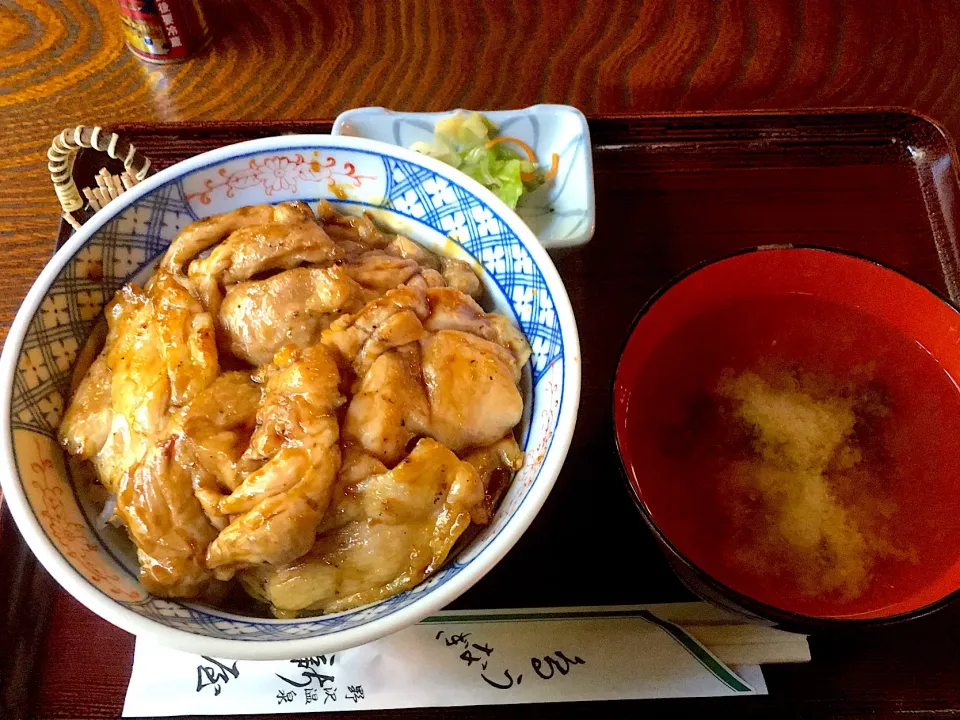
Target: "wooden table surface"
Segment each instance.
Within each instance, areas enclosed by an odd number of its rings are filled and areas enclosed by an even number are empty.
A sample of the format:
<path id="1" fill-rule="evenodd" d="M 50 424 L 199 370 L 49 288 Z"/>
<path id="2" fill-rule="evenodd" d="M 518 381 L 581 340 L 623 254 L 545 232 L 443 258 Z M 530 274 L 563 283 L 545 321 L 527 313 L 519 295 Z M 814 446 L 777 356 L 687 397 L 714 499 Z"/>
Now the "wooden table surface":
<path id="1" fill-rule="evenodd" d="M 2 0 L 0 10 L 0 272 L 5 290 L 0 296 L 0 339 L 52 248 L 59 211 L 45 167 L 48 142 L 61 129 L 71 125 L 206 119 L 252 120 L 331 117 L 352 106 L 377 105 L 414 110 L 438 110 L 457 106 L 496 109 L 546 102 L 570 103 L 589 114 L 808 108 L 871 105 L 904 105 L 934 117 L 955 134 L 960 133 L 960 2 L 946 0 L 815 2 L 792 0 L 505 1 L 368 0 L 364 2 L 204 0 L 217 35 L 205 55 L 179 66 L 143 65 L 125 50 L 113 0 Z M 829 667 L 832 683 L 812 689 L 816 716 L 865 713 L 943 716 L 960 706 L 960 676 L 955 695 L 931 687 L 937 701 L 923 702 L 927 670 L 954 658 L 930 626 L 897 628 L 848 646 L 834 642 L 816 661 Z M 70 636 L 53 636 L 45 672 L 56 672 L 60 662 L 89 666 L 89 684 L 75 690 L 87 698 L 119 692 L 97 682 L 104 657 L 80 658 L 70 655 Z M 57 611 L 74 610 L 77 628 L 101 633 L 106 647 L 128 647 L 128 639 L 60 593 Z M 775 668 L 771 687 L 801 699 L 810 667 Z M 887 643 L 901 643 L 914 676 L 900 672 L 892 685 L 877 654 Z M 623 712 L 623 706 L 566 707 L 563 714 Z M 691 707 L 659 703 L 647 707 L 660 715 Z M 771 706 L 748 702 L 740 706 L 752 716 Z M 520 709 L 503 709 L 504 717 L 521 716 Z M 69 703 L 55 708 L 58 714 L 69 714 Z"/>
<path id="2" fill-rule="evenodd" d="M 45 169 L 45 153 L 52 136 L 68 125 L 160 120 L 330 118 L 347 108 L 377 104 L 404 110 L 520 107 L 539 102 L 570 103 L 588 114 L 874 105 L 903 105 L 932 116 L 960 134 L 960 3 L 956 0 L 820 0 L 802 3 L 798 0 L 494 0 L 365 0 L 359 3 L 328 0 L 203 0 L 218 34 L 206 55 L 178 66 L 153 66 L 139 62 L 125 49 L 114 0 L 3 0 L 0 9 L 0 267 L 6 290 L 0 297 L 0 326 L 7 327 L 28 287 L 48 257 L 59 209 Z"/>

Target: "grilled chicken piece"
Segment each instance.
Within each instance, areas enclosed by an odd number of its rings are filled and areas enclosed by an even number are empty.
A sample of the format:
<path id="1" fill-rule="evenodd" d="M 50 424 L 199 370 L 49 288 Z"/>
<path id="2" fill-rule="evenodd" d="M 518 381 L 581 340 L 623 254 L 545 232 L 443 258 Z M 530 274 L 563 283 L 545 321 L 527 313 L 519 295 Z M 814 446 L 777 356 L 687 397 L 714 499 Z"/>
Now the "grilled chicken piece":
<path id="1" fill-rule="evenodd" d="M 364 253 L 346 263 L 346 268 L 351 277 L 363 287 L 382 292 L 393 289 L 407 282 L 422 271 L 416 260 L 399 258 L 379 250 L 373 250 Z"/>
<path id="2" fill-rule="evenodd" d="M 337 350 L 344 364 L 353 365 L 359 377 L 371 366 L 376 357 L 388 348 L 418 339 L 423 331 L 419 321 L 427 315 L 427 307 L 423 292 L 407 287 L 402 287 L 387 292 L 380 298 L 369 303 L 355 315 L 342 317 L 333 323 L 321 336 L 321 341 L 326 345 Z M 403 314 L 401 320 L 393 320 L 394 316 Z"/>
<path id="3" fill-rule="evenodd" d="M 446 282 L 441 274 L 437 271 L 427 268 L 423 268 L 420 274 L 416 275 L 404 284 L 408 287 L 421 291 L 425 291 L 432 288 L 438 288 L 446 286 Z"/>
<path id="4" fill-rule="evenodd" d="M 109 438 L 114 414 L 112 404 L 112 372 L 109 367 L 105 355 L 101 354 L 94 361 L 83 377 L 75 392 L 59 428 L 60 441 L 68 452 L 89 460 L 94 458 L 101 450 Z"/>
<path id="5" fill-rule="evenodd" d="M 436 288 L 446 286 L 464 293 L 474 298 L 479 298 L 482 294 L 482 287 L 478 276 L 467 262 L 459 259 L 436 256 L 408 238 L 397 235 L 385 248 L 385 253 L 399 257 L 416 261 L 421 268 L 421 277 L 411 279 L 408 283 L 412 282 L 420 289 Z"/>
<path id="6" fill-rule="evenodd" d="M 415 311 L 411 309 L 405 309 L 391 316 L 381 325 L 376 328 L 364 344 L 354 361 L 354 367 L 359 376 L 363 376 L 377 359 L 385 352 L 391 348 L 400 347 L 420 339 L 424 335 L 423 327 Z"/>
<path id="7" fill-rule="evenodd" d="M 458 459 L 454 453 L 431 439 L 421 439 L 407 458 L 390 471 L 366 478 L 355 488 L 365 516 L 321 536 L 305 558 L 281 568 L 262 567 L 244 578 L 245 584 L 270 602 L 279 616 L 295 615 L 299 610 L 337 612 L 386 598 L 415 585 L 441 566 L 457 539 L 470 524 L 472 511 L 483 501 L 483 484 L 473 466 Z"/>
<path id="8" fill-rule="evenodd" d="M 509 350 L 515 359 L 517 368 L 522 369 L 529 359 L 531 352 L 531 348 L 526 338 L 520 329 L 513 324 L 504 316 L 492 312 L 486 316 L 495 332 L 494 341 Z"/>
<path id="9" fill-rule="evenodd" d="M 247 375 L 234 372 L 221 375 L 186 406 L 174 413 L 160 437 L 147 450 L 142 461 L 122 477 L 118 494 L 117 511 L 137 546 L 141 580 L 151 592 L 168 597 L 199 597 L 223 591 L 206 565 L 206 549 L 228 521 L 217 505 L 221 498 L 238 484 L 240 475 L 257 466 L 249 463 L 244 467 L 243 456 L 253 430 L 262 391 Z"/>
<path id="10" fill-rule="evenodd" d="M 362 306 L 366 295 L 357 283 L 353 281 L 342 267 L 334 266 L 327 268 L 298 268 L 286 271 L 264 280 L 255 280 L 238 283 L 227 292 L 220 309 L 219 322 L 226 349 L 247 362 L 258 365 L 270 362 L 277 350 L 288 344 L 304 348 L 314 343 L 326 327 L 342 312 L 356 311 Z"/>
<path id="11" fill-rule="evenodd" d="M 475 450 L 464 457 L 464 461 L 470 463 L 476 470 L 484 486 L 484 501 L 472 510 L 471 516 L 474 523 L 482 525 L 489 523 L 504 493 L 509 486 L 513 473 L 522 468 L 524 455 L 512 433 L 509 433 L 500 440 L 489 446 Z"/>
<path id="12" fill-rule="evenodd" d="M 194 491 L 189 459 L 184 457 L 183 436 L 170 435 L 151 446 L 140 463 L 122 478 L 117 499 L 117 511 L 137 547 L 141 581 L 149 591 L 167 597 L 199 597 L 216 595 L 221 590 L 205 563 L 205 550 L 217 535 L 217 530 L 207 517 Z"/>
<path id="13" fill-rule="evenodd" d="M 449 288 L 427 291 L 425 295 L 411 288 L 401 288 L 368 305 L 354 317 L 338 320 L 322 335 L 322 342 L 337 348 L 345 360 L 350 362 L 359 379 L 344 422 L 344 436 L 387 465 L 397 462 L 411 439 L 424 435 L 435 438 L 456 452 L 497 442 L 520 421 L 523 400 L 517 387 L 521 369 L 520 358 L 525 362 L 530 350 L 518 331 L 488 315 L 468 296 Z M 424 297 L 429 308 L 424 319 Z"/>
<path id="14" fill-rule="evenodd" d="M 178 276 L 183 274 L 184 265 L 190 260 L 219 242 L 235 231 L 246 227 L 268 223 L 278 223 L 293 224 L 315 219 L 315 215 L 308 205 L 298 201 L 274 205 L 256 205 L 243 207 L 229 212 L 211 216 L 192 223 L 179 232 L 172 242 L 161 263 L 161 269 L 167 272 Z"/>
<path id="15" fill-rule="evenodd" d="M 385 252 L 399 258 L 410 259 L 416 261 L 420 267 L 440 271 L 440 262 L 437 256 L 423 248 L 423 247 L 406 237 L 399 235 L 392 239 L 384 249 Z"/>
<path id="16" fill-rule="evenodd" d="M 340 465 L 339 434 L 336 411 L 343 401 L 339 391 L 339 374 L 333 356 L 324 346 L 318 344 L 304 350 L 289 347 L 278 352 L 273 362 L 275 369 L 266 381 L 262 404 L 257 414 L 257 428 L 243 457 L 244 461 L 265 461 L 261 467 L 246 477 L 242 484 L 218 504 L 221 512 L 236 516 L 207 549 L 207 564 L 221 580 L 230 578 L 237 569 L 262 563 L 285 564 L 306 553 L 314 543 L 317 525 L 327 509 Z"/>
<path id="17" fill-rule="evenodd" d="M 290 269 L 305 263 L 328 263 L 342 258 L 344 253 L 314 220 L 294 224 L 274 223 L 245 227 L 235 231 L 225 240 L 216 246 L 207 257 L 193 260 L 189 265 L 188 273 L 209 312 L 215 316 L 219 310 L 223 289 L 265 271 Z"/>
<path id="18" fill-rule="evenodd" d="M 112 416 L 109 436 L 97 455 L 92 459 L 103 484 L 113 494 L 117 494 L 122 476 L 141 459 L 147 448 L 149 438 L 161 430 L 166 422 L 170 396 L 170 388 L 158 332 L 153 324 L 153 307 L 144 291 L 133 285 L 123 286 L 107 307 L 106 315 L 109 328 L 107 342 L 102 354 L 111 375 L 111 402 Z M 78 395 L 73 403 L 83 401 Z M 63 425 L 61 435 L 68 429 Z"/>
<path id="19" fill-rule="evenodd" d="M 355 244 L 358 251 L 365 251 L 373 249 L 383 249 L 388 245 L 392 237 L 381 232 L 371 218 L 366 214 L 359 216 L 342 215 L 328 202 L 320 199 L 317 210 L 317 216 L 324 228 L 332 238 L 345 248 Z"/>
<path id="20" fill-rule="evenodd" d="M 253 468 L 241 462 L 241 457 L 247 449 L 255 427 L 263 389 L 244 372 L 228 372 L 221 375 L 175 417 L 173 427 L 190 440 L 197 450 L 197 460 L 202 467 L 215 475 L 218 483 L 227 491 L 232 491 L 240 484 L 244 475 Z"/>
<path id="21" fill-rule="evenodd" d="M 343 455 L 341 467 L 329 507 L 318 528 L 318 535 L 340 528 L 352 521 L 362 519 L 364 515 L 361 495 L 358 489 L 359 483 L 371 476 L 387 472 L 388 468 L 380 461 L 343 437 Z"/>
<path id="22" fill-rule="evenodd" d="M 530 347 L 522 333 L 504 316 L 494 313 L 485 313 L 476 301 L 454 288 L 435 288 L 426 292 L 429 309 L 429 315 L 424 324 L 425 328 L 432 331 L 447 330 L 460 330 L 494 342 L 508 349 L 514 356 L 518 370 L 525 365 L 530 355 Z"/>
<path id="23" fill-rule="evenodd" d="M 419 273 L 419 267 L 414 261 L 397 259 L 377 250 L 362 254 L 355 262 L 348 262 L 324 268 L 295 268 L 263 280 L 240 282 L 229 289 L 220 306 L 219 321 L 226 348 L 236 356 L 254 365 L 269 362 L 275 351 L 287 343 L 305 348 L 314 342 L 323 330 L 343 313 L 355 313 L 367 303 L 376 299 L 383 290 L 395 288 Z M 191 263 L 191 273 L 199 261 Z"/>
<path id="24" fill-rule="evenodd" d="M 219 369 L 211 319 L 185 284 L 167 273 L 157 272 L 145 291 L 132 284 L 123 287 L 106 308 L 108 329 L 105 347 L 78 389 L 60 427 L 60 440 L 68 450 L 94 462 L 102 483 L 112 494 L 118 491 L 121 477 L 141 459 L 154 438 L 166 425 L 171 408 L 186 404 L 215 379 Z"/>
<path id="25" fill-rule="evenodd" d="M 153 306 L 153 322 L 159 337 L 161 352 L 170 384 L 170 404 L 176 407 L 182 406 L 193 399 L 217 377 L 219 369 L 212 316 L 206 312 L 198 301 L 192 288 L 166 273 L 157 273 L 149 286 L 149 296 Z"/>
<path id="26" fill-rule="evenodd" d="M 425 323 L 427 329 L 434 331 L 453 329 L 471 333 L 489 340 L 495 339 L 496 334 L 485 312 L 473 299 L 452 288 L 438 288 L 425 293 L 428 304 L 428 317 Z"/>
<path id="27" fill-rule="evenodd" d="M 348 406 L 343 426 L 344 440 L 354 443 L 365 452 L 391 467 L 401 459 L 409 443 L 428 427 L 429 407 L 421 379 L 418 347 L 409 347 L 384 353 L 374 361 L 362 378 Z"/>
<path id="28" fill-rule="evenodd" d="M 224 497 L 238 487 L 245 476 L 263 464 L 243 457 L 255 427 L 257 413 L 261 399 L 261 389 L 246 373 L 230 372 L 222 375 L 171 420 L 167 433 L 183 435 L 186 449 L 182 456 L 188 460 L 193 476 L 194 492 L 211 522 L 218 530 L 224 529 L 229 517 L 220 511 L 220 503 Z"/>
<path id="29" fill-rule="evenodd" d="M 421 340 L 422 354 L 422 371 L 430 410 L 429 423 L 424 432 L 456 452 L 472 447 L 481 447 L 495 442 L 520 422 L 523 406 L 522 398 L 517 387 L 520 371 L 512 354 L 500 345 L 465 332 L 445 330 L 428 334 Z"/>
<path id="30" fill-rule="evenodd" d="M 474 298 L 479 298 L 482 293 L 482 287 L 479 278 L 467 262 L 458 259 L 442 257 L 440 261 L 441 273 L 446 285 Z"/>

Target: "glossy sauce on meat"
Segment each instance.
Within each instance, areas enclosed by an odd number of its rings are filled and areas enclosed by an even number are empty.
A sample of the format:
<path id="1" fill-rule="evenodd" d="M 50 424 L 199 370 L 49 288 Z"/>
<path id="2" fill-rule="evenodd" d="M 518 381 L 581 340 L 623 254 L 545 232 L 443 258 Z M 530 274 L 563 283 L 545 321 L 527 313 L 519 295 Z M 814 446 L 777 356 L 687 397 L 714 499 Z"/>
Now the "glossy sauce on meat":
<path id="1" fill-rule="evenodd" d="M 181 231 L 146 286 L 126 285 L 108 306 L 105 347 L 81 379 L 60 428 L 60 441 L 69 452 L 92 463 L 105 490 L 117 496 L 114 523 L 123 525 L 137 548 L 142 583 L 154 594 L 203 600 L 250 612 L 242 596 L 282 617 L 342 610 L 382 599 L 415 585 L 440 567 L 469 526 L 488 523 L 523 456 L 512 434 L 524 410 L 518 380 L 531 351 L 522 333 L 501 316 L 485 312 L 476 301 L 483 288 L 470 266 L 461 260 L 436 257 L 405 237 L 382 233 L 368 217 L 343 217 L 322 201 L 316 214 L 304 203 L 252 206 L 196 222 Z"/>

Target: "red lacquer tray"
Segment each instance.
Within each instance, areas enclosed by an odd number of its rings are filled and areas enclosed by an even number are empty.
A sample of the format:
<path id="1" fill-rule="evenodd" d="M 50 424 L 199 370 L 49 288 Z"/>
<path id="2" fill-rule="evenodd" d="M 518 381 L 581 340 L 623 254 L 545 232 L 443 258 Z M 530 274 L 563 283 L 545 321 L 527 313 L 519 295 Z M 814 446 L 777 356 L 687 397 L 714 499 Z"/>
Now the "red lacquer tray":
<path id="1" fill-rule="evenodd" d="M 862 253 L 898 268 L 956 299 L 960 298 L 960 254 L 956 239 L 960 218 L 957 160 L 952 143 L 932 121 L 896 109 L 852 112 L 607 117 L 591 119 L 597 206 L 597 232 L 590 245 L 553 254 L 577 313 L 583 354 L 583 393 L 576 435 L 565 467 L 547 504 L 515 549 L 455 606 L 483 608 L 644 603 L 689 600 L 690 596 L 670 572 L 625 491 L 612 439 L 610 390 L 617 357 L 634 314 L 658 287 L 689 266 L 750 246 L 785 243 L 828 245 Z M 770 697 L 646 702 L 642 709 L 658 716 L 702 715 L 727 710 L 742 716 L 822 717 L 960 709 L 960 610 L 950 608 L 925 619 L 888 628 L 811 638 L 812 664 L 767 668 Z M 44 717 L 114 717 L 120 714 L 132 660 L 133 638 L 94 616 L 57 588 L 23 551 L 6 515 L 0 548 L 5 632 L 0 648 L 4 698 L 15 706 L 7 711 Z M 117 128 L 160 167 L 227 143 L 287 132 L 329 132 L 329 121 L 242 124 L 132 125 Z M 553 717 L 637 712 L 626 703 L 601 703 L 594 706 L 558 705 L 543 710 Z M 463 717 L 527 717 L 529 706 L 456 710 Z M 368 714 L 372 716 L 448 717 L 450 709 Z M 88 159 L 78 159 L 81 180 Z"/>

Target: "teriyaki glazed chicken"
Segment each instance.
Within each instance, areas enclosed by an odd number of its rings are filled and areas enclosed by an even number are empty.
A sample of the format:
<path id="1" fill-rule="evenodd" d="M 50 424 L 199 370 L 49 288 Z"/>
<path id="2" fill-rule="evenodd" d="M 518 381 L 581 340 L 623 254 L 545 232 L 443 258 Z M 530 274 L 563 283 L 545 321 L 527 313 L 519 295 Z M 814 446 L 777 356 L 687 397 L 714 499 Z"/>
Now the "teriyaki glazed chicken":
<path id="1" fill-rule="evenodd" d="M 524 409 L 519 377 L 531 351 L 524 336 L 507 318 L 480 308 L 481 282 L 467 262 L 433 255 L 407 238 L 380 231 L 369 217 L 343 216 L 322 200 L 317 213 L 301 202 L 246 207 L 195 222 L 181 231 L 146 284 L 125 284 L 107 306 L 104 347 L 79 381 L 59 431 L 61 442 L 77 459 L 91 463 L 107 498 L 102 517 L 126 530 L 136 547 L 142 584 L 156 595 L 223 604 L 238 586 L 278 617 L 337 612 L 383 599 L 414 586 L 442 566 L 460 536 L 473 525 L 487 524 L 524 457 L 514 435 Z"/>

